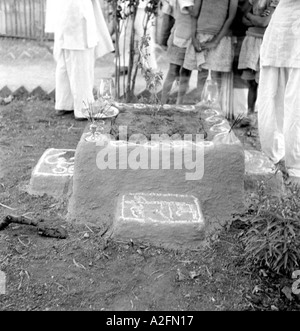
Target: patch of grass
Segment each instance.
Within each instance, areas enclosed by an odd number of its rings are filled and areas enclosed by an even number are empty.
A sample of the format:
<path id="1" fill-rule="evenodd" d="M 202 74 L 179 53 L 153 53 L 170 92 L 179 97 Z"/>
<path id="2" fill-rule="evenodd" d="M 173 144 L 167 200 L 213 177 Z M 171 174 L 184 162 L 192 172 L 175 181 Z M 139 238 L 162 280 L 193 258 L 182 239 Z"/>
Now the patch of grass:
<path id="1" fill-rule="evenodd" d="M 245 254 L 246 262 L 256 267 L 269 269 L 277 274 L 286 275 L 291 275 L 295 270 L 299 268 L 300 260 L 300 188 L 287 187 L 286 192 L 280 196 L 275 196 L 267 195 L 264 182 L 261 182 L 256 193 L 252 197 L 253 216 L 249 218 L 248 228 L 245 232 L 242 239 L 245 246 Z"/>

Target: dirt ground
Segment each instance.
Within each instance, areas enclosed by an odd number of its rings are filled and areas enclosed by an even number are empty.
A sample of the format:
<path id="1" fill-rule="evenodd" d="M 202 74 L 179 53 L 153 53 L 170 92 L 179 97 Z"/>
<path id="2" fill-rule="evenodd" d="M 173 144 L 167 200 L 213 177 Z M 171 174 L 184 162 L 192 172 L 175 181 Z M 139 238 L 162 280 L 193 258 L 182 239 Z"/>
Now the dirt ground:
<path id="1" fill-rule="evenodd" d="M 7 279 L 6 295 L 0 295 L 0 311 L 17 311 L 21 310 L 56 311 L 92 310 L 105 311 L 205 311 L 282 310 L 297 310 L 299 305 L 290 303 L 280 291 L 280 286 L 275 281 L 272 286 L 251 272 L 243 262 L 243 250 L 239 239 L 243 226 L 242 220 L 237 220 L 220 234 L 219 238 L 204 249 L 184 252 L 167 250 L 149 245 L 139 245 L 134 242 L 115 242 L 105 239 L 98 229 L 66 223 L 67 201 L 54 199 L 45 195 L 41 197 L 30 196 L 26 191 L 33 168 L 46 148 L 75 148 L 87 123 L 75 121 L 72 114 L 61 117 L 54 116 L 54 100 L 41 100 L 33 98 L 15 100 L 8 105 L 0 107 L 0 220 L 7 215 L 25 215 L 33 219 L 39 218 L 50 219 L 56 224 L 64 227 L 68 233 L 68 239 L 57 239 L 40 237 L 34 227 L 22 225 L 11 225 L 0 233 L 0 269 L 6 273 Z M 256 129 L 250 130 L 241 129 L 236 132 L 247 148 L 259 148 Z"/>

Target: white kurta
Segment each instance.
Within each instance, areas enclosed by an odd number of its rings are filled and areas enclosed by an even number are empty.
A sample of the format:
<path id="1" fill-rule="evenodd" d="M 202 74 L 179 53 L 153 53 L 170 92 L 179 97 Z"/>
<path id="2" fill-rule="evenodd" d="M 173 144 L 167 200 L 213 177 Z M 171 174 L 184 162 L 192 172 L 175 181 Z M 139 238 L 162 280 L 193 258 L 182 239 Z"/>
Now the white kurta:
<path id="1" fill-rule="evenodd" d="M 273 15 L 266 31 L 261 49 L 261 65 L 264 66 L 285 67 L 300 68 L 300 0 L 280 0 L 280 1 Z"/>
<path id="2" fill-rule="evenodd" d="M 280 0 L 279 4 L 273 15 L 265 34 L 261 50 L 261 70 L 258 93 L 258 121 L 260 138 L 262 149 L 275 164 L 284 157 L 290 176 L 300 177 L 300 64 L 300 0 Z"/>
<path id="3" fill-rule="evenodd" d="M 46 28 L 46 32 L 54 32 L 55 37 L 54 48 L 54 57 L 57 62 L 56 73 L 56 110 L 73 110 L 76 118 L 83 118 L 82 110 L 83 102 L 93 102 L 94 70 L 95 59 L 115 50 L 98 0 L 47 0 Z"/>

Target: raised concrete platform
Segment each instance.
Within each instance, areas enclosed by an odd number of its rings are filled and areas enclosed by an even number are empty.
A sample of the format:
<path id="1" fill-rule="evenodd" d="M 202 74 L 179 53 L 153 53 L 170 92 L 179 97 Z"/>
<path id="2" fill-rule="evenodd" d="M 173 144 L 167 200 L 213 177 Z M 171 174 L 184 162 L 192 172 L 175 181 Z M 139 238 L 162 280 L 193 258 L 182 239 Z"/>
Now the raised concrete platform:
<path id="1" fill-rule="evenodd" d="M 58 198 L 63 196 L 68 193 L 71 180 L 74 170 L 74 160 L 75 150 L 67 149 L 55 149 L 51 148 L 46 150 L 33 170 L 31 178 L 28 189 L 28 193 L 34 195 L 42 195 L 46 194 L 53 197 Z"/>
<path id="2" fill-rule="evenodd" d="M 255 150 L 242 150 L 239 144 L 220 144 L 220 141 L 231 141 L 234 137 L 223 139 L 218 133 L 211 139 L 219 143 L 208 142 L 201 146 L 204 153 L 204 177 L 195 181 L 186 181 L 187 169 L 172 169 L 173 162 L 170 169 L 143 170 L 119 169 L 120 163 L 116 164 L 116 169 L 99 170 L 99 152 L 118 147 L 115 151 L 119 155 L 125 151 L 129 155 L 137 146 L 122 142 L 106 142 L 105 147 L 85 141 L 84 138 L 88 130 L 88 125 L 76 151 L 68 149 L 47 149 L 33 171 L 28 190 L 30 194 L 39 195 L 47 194 L 56 198 L 60 198 L 70 193 L 75 164 L 75 179 L 73 187 L 74 192 L 69 204 L 68 219 L 83 223 L 89 223 L 102 227 L 108 226 L 115 240 L 148 242 L 170 248 L 194 248 L 202 245 L 206 235 L 211 233 L 229 219 L 232 212 L 236 212 L 243 204 L 243 187 L 248 191 L 255 190 L 259 181 L 264 181 L 268 190 L 272 193 L 282 192 L 283 182 L 281 173 L 275 173 L 274 166 L 263 153 Z M 149 146 L 144 145 L 141 150 L 149 150 Z M 159 145 L 153 145 L 150 150 L 154 151 Z M 174 151 L 170 155 L 170 162 L 174 156 Z M 110 129 L 108 123 L 106 129 Z"/>
<path id="3" fill-rule="evenodd" d="M 207 111 L 196 108 L 181 107 L 183 112 L 188 111 L 203 111 L 203 119 L 209 128 L 208 141 L 197 144 L 184 145 L 185 152 L 198 151 L 203 157 L 200 162 L 204 161 L 203 168 L 203 176 L 196 180 L 187 180 L 187 175 L 195 171 L 191 168 L 193 161 L 179 164 L 174 161 L 179 149 L 184 147 L 177 141 L 170 145 L 169 169 L 157 168 L 151 168 L 151 158 L 159 150 L 161 157 L 164 153 L 165 144 L 137 144 L 125 141 L 115 141 L 109 140 L 104 144 L 95 143 L 86 141 L 84 133 L 76 149 L 73 184 L 73 193 L 69 203 L 68 219 L 80 223 L 89 223 L 101 227 L 115 227 L 121 218 L 116 215 L 116 210 L 120 210 L 120 198 L 129 194 L 193 196 L 198 200 L 205 222 L 205 233 L 207 234 L 223 226 L 226 221 L 230 219 L 232 214 L 241 211 L 244 207 L 244 185 L 245 159 L 243 147 L 237 139 L 227 139 L 225 134 L 229 129 L 229 125 L 223 116 L 215 111 Z M 143 155 L 148 155 L 148 166 L 141 168 L 131 169 L 128 165 L 128 159 L 138 158 Z M 105 157 L 116 155 L 114 168 L 107 168 Z M 198 244 L 200 245 L 203 238 L 203 233 L 198 232 Z M 125 167 L 124 159 L 120 159 L 119 155 L 127 155 Z M 155 223 L 148 221 L 149 226 Z M 122 232 L 117 231 L 116 237 Z M 198 164 L 200 169 L 202 164 Z"/>

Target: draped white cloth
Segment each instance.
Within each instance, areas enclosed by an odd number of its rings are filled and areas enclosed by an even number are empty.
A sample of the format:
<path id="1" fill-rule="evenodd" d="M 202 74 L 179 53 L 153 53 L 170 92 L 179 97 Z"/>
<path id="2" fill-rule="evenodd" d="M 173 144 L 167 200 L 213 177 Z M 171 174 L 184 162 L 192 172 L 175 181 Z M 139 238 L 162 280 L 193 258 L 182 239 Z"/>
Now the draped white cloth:
<path id="1" fill-rule="evenodd" d="M 45 32 L 53 32 L 55 35 L 55 39 L 54 54 L 55 58 L 58 56 L 60 49 L 79 50 L 95 47 L 95 54 L 96 58 L 100 57 L 108 53 L 112 52 L 114 48 L 110 34 L 100 6 L 99 0 L 47 0 L 46 15 L 46 21 Z"/>
<path id="2" fill-rule="evenodd" d="M 61 110 L 74 111 L 75 118 L 81 118 L 85 117 L 82 111 L 83 103 L 93 102 L 94 72 L 95 59 L 113 51 L 114 48 L 111 37 L 102 12 L 99 0 L 47 0 L 46 25 L 45 32 L 54 32 L 55 39 L 54 44 L 54 57 L 57 62 L 56 71 L 56 97 L 55 110 Z"/>
<path id="3" fill-rule="evenodd" d="M 266 66 L 283 67 L 300 68 L 300 0 L 280 0 L 280 1 L 272 17 L 265 34 L 264 37 L 261 49 L 261 65 Z"/>
<path id="4" fill-rule="evenodd" d="M 258 118 L 259 132 L 262 149 L 275 164 L 284 157 L 290 176 L 300 177 L 300 69 L 300 0 L 280 0 L 279 4 L 273 15 L 265 34 L 261 49 L 261 69 L 258 93 Z"/>

